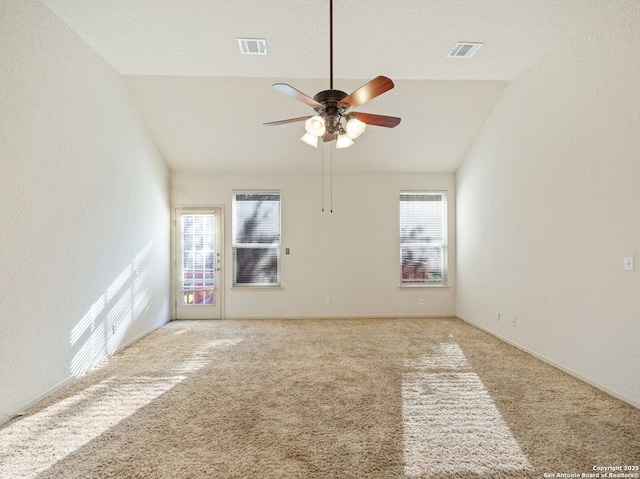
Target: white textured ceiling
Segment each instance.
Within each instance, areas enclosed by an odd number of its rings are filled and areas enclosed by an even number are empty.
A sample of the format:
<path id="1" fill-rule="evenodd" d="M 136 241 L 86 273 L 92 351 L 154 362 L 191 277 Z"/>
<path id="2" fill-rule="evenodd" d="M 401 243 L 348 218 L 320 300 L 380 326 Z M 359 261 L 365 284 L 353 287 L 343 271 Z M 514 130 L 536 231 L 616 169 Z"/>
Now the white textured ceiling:
<path id="1" fill-rule="evenodd" d="M 286 171 L 310 169 L 319 152 L 298 141 L 304 128 L 301 123 L 265 128 L 261 123 L 311 114 L 312 109 L 270 88 L 274 82 L 288 83 L 311 96 L 329 87 L 329 0 L 40 0 L 120 73 L 125 76 L 169 166 L 176 171 Z M 608 10 L 621 0 L 400 0 L 393 2 L 378 0 L 334 0 L 334 87 L 349 93 L 379 74 L 394 79 L 395 88 L 356 110 L 402 117 L 402 123 L 394 129 L 370 127 L 351 149 L 339 151 L 353 170 L 384 171 L 455 171 L 507 83 L 551 50 L 589 28 L 591 23 L 606 20 Z M 236 38 L 266 38 L 268 56 L 240 55 Z M 447 54 L 457 41 L 480 42 L 485 44 L 471 60 L 447 58 Z"/>

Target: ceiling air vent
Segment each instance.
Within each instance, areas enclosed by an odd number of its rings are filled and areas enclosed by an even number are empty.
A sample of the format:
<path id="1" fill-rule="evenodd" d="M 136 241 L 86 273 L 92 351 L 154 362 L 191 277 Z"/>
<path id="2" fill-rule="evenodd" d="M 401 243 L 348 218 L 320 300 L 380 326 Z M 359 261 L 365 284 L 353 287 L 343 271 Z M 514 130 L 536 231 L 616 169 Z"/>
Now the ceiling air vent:
<path id="1" fill-rule="evenodd" d="M 266 43 L 266 39 L 244 39 L 238 38 L 238 43 L 242 54 L 267 55 Z"/>
<path id="2" fill-rule="evenodd" d="M 483 46 L 483 43 L 457 43 L 452 49 L 448 55 L 448 57 L 457 58 L 471 58 L 477 51 L 477 50 Z"/>

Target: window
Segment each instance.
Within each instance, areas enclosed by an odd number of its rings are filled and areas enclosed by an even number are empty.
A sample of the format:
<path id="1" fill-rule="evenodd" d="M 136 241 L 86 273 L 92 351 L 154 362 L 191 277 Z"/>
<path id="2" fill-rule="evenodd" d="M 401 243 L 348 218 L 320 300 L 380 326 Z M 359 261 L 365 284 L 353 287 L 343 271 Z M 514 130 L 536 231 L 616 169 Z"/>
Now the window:
<path id="1" fill-rule="evenodd" d="M 446 192 L 400 192 L 400 246 L 401 268 L 401 286 L 447 285 L 447 211 Z"/>
<path id="2" fill-rule="evenodd" d="M 233 220 L 232 242 L 233 254 L 233 286 L 280 286 L 280 192 L 233 192 L 233 198 L 232 214 Z"/>

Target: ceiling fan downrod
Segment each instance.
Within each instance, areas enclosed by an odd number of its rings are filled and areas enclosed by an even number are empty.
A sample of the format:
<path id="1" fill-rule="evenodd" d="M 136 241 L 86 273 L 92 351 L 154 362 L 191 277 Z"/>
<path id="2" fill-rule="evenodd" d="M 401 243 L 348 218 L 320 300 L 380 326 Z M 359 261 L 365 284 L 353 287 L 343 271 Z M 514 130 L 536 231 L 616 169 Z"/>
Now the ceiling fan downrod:
<path id="1" fill-rule="evenodd" d="M 330 0 L 330 90 L 333 90 L 333 0 Z"/>

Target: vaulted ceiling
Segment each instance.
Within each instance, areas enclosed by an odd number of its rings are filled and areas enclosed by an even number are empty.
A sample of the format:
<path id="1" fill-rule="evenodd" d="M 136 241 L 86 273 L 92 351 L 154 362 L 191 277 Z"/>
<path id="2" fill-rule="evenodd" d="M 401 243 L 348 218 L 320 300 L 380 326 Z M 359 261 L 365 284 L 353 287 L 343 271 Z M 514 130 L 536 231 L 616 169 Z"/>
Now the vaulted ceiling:
<path id="1" fill-rule="evenodd" d="M 135 101 L 144 116 L 169 167 L 175 171 L 248 172 L 294 172 L 314 170 L 322 154 L 329 155 L 327 147 L 314 149 L 298 140 L 303 133 L 302 122 L 266 128 L 264 122 L 303 116 L 314 113 L 309 107 L 272 89 L 273 82 L 288 83 L 310 96 L 329 87 L 329 0 L 40 0 L 127 80 Z M 334 88 L 349 93 L 379 74 L 392 78 L 396 87 L 356 110 L 401 117 L 401 124 L 393 129 L 370 126 L 351 148 L 332 152 L 343 170 L 394 172 L 455 172 L 507 84 L 553 48 L 561 48 L 570 39 L 585 32 L 592 23 L 606 21 L 608 11 L 622 0 L 400 0 L 394 3 L 380 0 L 334 0 Z M 241 55 L 237 38 L 265 38 L 268 55 Z M 485 44 L 472 59 L 447 58 L 456 42 L 480 42 Z"/>

